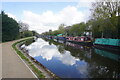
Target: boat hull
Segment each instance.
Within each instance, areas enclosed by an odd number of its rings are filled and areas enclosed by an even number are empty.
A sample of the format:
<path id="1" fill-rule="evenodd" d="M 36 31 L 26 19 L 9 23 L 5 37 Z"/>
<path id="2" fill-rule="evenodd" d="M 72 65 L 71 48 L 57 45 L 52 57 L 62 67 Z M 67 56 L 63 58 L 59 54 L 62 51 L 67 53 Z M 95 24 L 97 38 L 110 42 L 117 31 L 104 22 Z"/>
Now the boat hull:
<path id="1" fill-rule="evenodd" d="M 120 47 L 118 46 L 107 45 L 95 44 L 94 43 L 94 47 L 105 50 L 113 52 L 118 52 L 116 53 L 120 52 Z"/>
<path id="2" fill-rule="evenodd" d="M 92 46 L 94 44 L 91 42 L 87 42 L 81 41 L 83 42 L 77 41 L 66 40 L 69 42 L 76 43 L 74 44 L 79 44 L 85 46 Z"/>

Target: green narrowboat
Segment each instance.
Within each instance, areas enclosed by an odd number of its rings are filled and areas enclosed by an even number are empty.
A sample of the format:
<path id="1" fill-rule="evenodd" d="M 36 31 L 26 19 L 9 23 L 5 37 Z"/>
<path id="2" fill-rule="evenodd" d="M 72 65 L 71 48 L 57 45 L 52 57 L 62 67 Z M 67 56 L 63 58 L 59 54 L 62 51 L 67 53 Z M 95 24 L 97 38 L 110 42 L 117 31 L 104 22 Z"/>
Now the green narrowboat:
<path id="1" fill-rule="evenodd" d="M 109 39 L 105 38 L 99 38 L 95 39 L 95 42 L 93 43 L 94 47 L 100 48 L 108 50 L 117 51 L 117 52 L 120 51 L 120 39 L 113 39 L 107 38 Z"/>

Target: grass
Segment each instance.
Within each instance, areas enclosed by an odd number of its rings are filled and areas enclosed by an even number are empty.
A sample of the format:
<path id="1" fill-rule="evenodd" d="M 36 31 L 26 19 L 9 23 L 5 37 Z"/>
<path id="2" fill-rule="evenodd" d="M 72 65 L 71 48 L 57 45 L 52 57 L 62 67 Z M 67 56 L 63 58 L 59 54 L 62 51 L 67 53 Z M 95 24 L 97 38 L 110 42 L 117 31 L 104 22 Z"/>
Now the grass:
<path id="1" fill-rule="evenodd" d="M 25 56 L 24 55 L 22 52 L 17 49 L 16 45 L 20 43 L 28 40 L 32 38 L 28 38 L 17 42 L 12 45 L 12 46 L 15 50 L 18 55 L 29 64 L 33 71 L 34 73 L 35 71 L 35 75 L 36 74 L 38 78 L 45 78 L 45 77 L 39 69 L 35 67 L 29 59 Z"/>

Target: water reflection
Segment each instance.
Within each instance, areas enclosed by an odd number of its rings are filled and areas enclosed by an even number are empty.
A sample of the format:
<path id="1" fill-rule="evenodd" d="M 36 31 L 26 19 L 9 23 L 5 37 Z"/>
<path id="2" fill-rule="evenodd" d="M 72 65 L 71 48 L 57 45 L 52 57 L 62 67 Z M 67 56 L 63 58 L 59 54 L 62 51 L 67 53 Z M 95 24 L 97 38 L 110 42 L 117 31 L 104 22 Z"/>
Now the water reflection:
<path id="1" fill-rule="evenodd" d="M 109 58 L 120 62 L 120 56 L 114 53 L 113 53 L 106 51 L 95 48 L 95 51 L 96 53 L 102 55 L 100 56 L 108 57 Z M 118 52 L 118 54 L 119 54 L 119 53 Z"/>
<path id="2" fill-rule="evenodd" d="M 92 47 L 83 46 L 67 42 L 66 44 L 62 44 L 51 40 L 36 39 L 38 40 L 29 45 L 25 48 L 29 51 L 29 55 L 33 57 L 41 63 L 51 71 L 60 77 L 65 78 L 118 78 L 120 74 L 120 66 L 118 61 L 115 61 L 116 57 L 118 57 L 119 56 L 114 56 L 114 58 L 109 57 L 108 58 L 106 54 L 110 54 L 103 51 L 99 51 L 101 50 L 90 48 Z M 104 55 L 106 57 L 103 57 Z M 101 56 L 102 54 L 103 56 Z M 112 54 L 111 56 L 113 56 Z"/>
<path id="3" fill-rule="evenodd" d="M 45 40 L 39 39 L 37 41 L 30 45 L 25 48 L 29 51 L 29 55 L 33 57 L 42 56 L 42 58 L 48 60 L 46 61 L 51 60 L 54 58 L 57 58 L 59 60 L 64 64 L 69 65 L 74 65 L 78 59 L 77 59 L 71 55 L 69 51 L 65 51 L 64 48 L 62 50 L 62 46 L 60 46 L 56 47 L 56 46 L 51 44 L 50 46 L 49 43 L 45 42 L 43 41 Z M 62 53 L 64 54 L 61 54 Z"/>

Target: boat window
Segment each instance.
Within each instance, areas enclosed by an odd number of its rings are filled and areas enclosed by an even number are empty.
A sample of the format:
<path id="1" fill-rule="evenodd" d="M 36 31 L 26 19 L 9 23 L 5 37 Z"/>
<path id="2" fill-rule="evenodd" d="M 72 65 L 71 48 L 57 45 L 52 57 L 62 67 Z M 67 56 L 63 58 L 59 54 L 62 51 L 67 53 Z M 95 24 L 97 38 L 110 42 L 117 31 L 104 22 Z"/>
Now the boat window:
<path id="1" fill-rule="evenodd" d="M 76 40 L 77 40 L 77 38 L 73 39 Z"/>
<path id="2" fill-rule="evenodd" d="M 82 41 L 85 39 L 81 38 L 81 42 Z"/>

